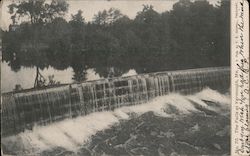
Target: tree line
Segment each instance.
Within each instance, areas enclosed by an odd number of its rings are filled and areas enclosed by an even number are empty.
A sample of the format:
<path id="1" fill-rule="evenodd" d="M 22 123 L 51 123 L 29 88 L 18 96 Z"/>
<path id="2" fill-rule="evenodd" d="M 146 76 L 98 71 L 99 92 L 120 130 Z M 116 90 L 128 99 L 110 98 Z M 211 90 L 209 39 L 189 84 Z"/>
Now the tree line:
<path id="1" fill-rule="evenodd" d="M 94 15 L 93 20 L 89 22 L 85 20 L 82 9 L 72 16 L 69 21 L 65 20 L 64 16 L 68 9 L 69 5 L 66 1 L 52 0 L 50 4 L 43 0 L 29 0 L 18 3 L 13 3 L 9 5 L 9 11 L 11 15 L 12 23 L 8 31 L 2 31 L 3 53 L 3 60 L 7 61 L 13 70 L 19 70 L 21 66 L 29 67 L 34 66 L 40 69 L 50 66 L 62 70 L 72 66 L 75 74 L 73 79 L 77 81 L 85 80 L 86 69 L 92 68 L 103 77 L 107 77 L 112 69 L 114 76 L 119 76 L 130 69 L 135 69 L 138 73 L 180 69 L 193 68 L 216 66 L 228 66 L 230 62 L 230 2 L 226 0 L 222 0 L 219 5 L 212 5 L 207 0 L 199 1 L 181 0 L 173 5 L 173 9 L 159 14 L 152 5 L 143 5 L 143 9 L 139 11 L 134 19 L 130 19 L 119 10 L 115 8 L 100 11 Z M 26 19 L 23 22 L 17 23 L 20 18 Z"/>

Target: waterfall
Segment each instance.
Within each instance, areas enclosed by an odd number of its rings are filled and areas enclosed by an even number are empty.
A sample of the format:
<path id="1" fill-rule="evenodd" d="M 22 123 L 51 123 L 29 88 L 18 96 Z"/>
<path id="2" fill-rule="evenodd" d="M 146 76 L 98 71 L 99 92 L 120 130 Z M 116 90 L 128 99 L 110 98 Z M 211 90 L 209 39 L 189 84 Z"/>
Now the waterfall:
<path id="1" fill-rule="evenodd" d="M 2 135 L 10 135 L 18 133 L 26 129 L 30 129 L 35 125 L 46 125 L 53 122 L 67 118 L 90 114 L 90 113 L 100 111 L 113 110 L 118 107 L 140 104 L 146 102 L 156 97 L 165 95 L 171 92 L 174 92 L 184 94 L 191 94 L 202 90 L 207 87 L 217 90 L 227 90 L 230 86 L 230 67 L 215 67 L 213 68 L 207 68 L 172 71 L 153 73 L 144 74 L 132 76 L 98 80 L 82 83 L 59 86 L 52 88 L 46 88 L 37 90 L 33 89 L 25 90 L 18 92 L 2 93 L 2 100 L 1 110 L 2 120 Z"/>

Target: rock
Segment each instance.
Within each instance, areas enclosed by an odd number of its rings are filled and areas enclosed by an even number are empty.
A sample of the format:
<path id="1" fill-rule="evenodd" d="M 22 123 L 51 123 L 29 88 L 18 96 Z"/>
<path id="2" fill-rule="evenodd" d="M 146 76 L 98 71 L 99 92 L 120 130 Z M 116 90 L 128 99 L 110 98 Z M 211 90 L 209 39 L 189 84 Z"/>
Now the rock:
<path id="1" fill-rule="evenodd" d="M 155 131 L 151 131 L 150 135 L 152 136 L 156 136 L 157 134 L 157 132 Z"/>
<path id="2" fill-rule="evenodd" d="M 157 149 L 159 156 L 165 156 L 166 155 L 162 150 L 161 148 L 158 148 L 158 151 Z"/>
<path id="3" fill-rule="evenodd" d="M 197 122 L 196 124 L 188 130 L 192 133 L 196 132 L 200 130 L 200 128 Z"/>
<path id="4" fill-rule="evenodd" d="M 168 138 L 172 138 L 176 136 L 175 135 L 173 132 L 169 131 L 166 133 L 166 137 Z"/>
<path id="5" fill-rule="evenodd" d="M 175 152 L 173 152 L 169 155 L 172 156 L 179 156 L 179 154 Z"/>
<path id="6" fill-rule="evenodd" d="M 149 149 L 146 147 L 138 147 L 131 149 L 130 152 L 137 155 L 148 155 L 149 153 Z"/>
<path id="7" fill-rule="evenodd" d="M 230 126 L 228 125 L 224 127 L 223 130 L 217 132 L 216 134 L 217 136 L 221 136 L 221 137 L 229 134 L 230 132 Z"/>
<path id="8" fill-rule="evenodd" d="M 219 144 L 215 143 L 213 145 L 216 149 L 221 150 L 221 146 Z"/>
<path id="9" fill-rule="evenodd" d="M 89 151 L 89 150 L 85 148 L 81 148 L 77 153 L 77 155 L 91 156 L 91 151 Z"/>

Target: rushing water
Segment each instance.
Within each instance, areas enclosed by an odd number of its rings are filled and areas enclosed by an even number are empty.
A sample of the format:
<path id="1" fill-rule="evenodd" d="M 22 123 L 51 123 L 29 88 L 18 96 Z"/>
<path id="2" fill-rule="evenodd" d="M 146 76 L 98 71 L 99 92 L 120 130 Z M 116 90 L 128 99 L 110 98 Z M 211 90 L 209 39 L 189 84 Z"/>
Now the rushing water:
<path id="1" fill-rule="evenodd" d="M 230 98 L 228 94 L 224 95 L 214 90 L 207 88 L 208 87 L 221 91 L 228 89 L 230 80 L 230 69 L 226 67 L 195 69 L 178 71 L 151 73 L 122 78 L 103 79 L 97 81 L 52 87 L 39 89 L 27 90 L 20 92 L 2 94 L 2 123 L 5 136 L 2 140 L 2 145 L 5 152 L 20 155 L 166 155 L 178 153 L 184 155 L 186 151 L 190 154 L 227 154 L 229 143 L 229 112 Z M 157 141 L 157 145 L 151 148 L 151 141 Z M 205 138 L 206 141 L 202 141 L 198 138 Z M 191 141 L 195 138 L 195 142 Z M 215 147 L 216 151 L 212 151 Z"/>
<path id="2" fill-rule="evenodd" d="M 68 119 L 45 126 L 37 126 L 32 130 L 27 130 L 14 136 L 6 137 L 2 139 L 2 145 L 6 153 L 21 155 L 86 155 L 168 155 L 175 153 L 183 154 L 187 153 L 196 154 L 213 154 L 220 155 L 229 153 L 229 140 L 230 136 L 229 132 L 230 116 L 229 118 L 230 108 L 230 98 L 229 94 L 222 94 L 216 91 L 210 89 L 206 89 L 196 94 L 185 96 L 175 93 L 153 99 L 146 103 L 140 105 L 123 107 L 113 110 L 115 111 L 96 112 L 83 117 L 79 117 L 72 119 Z M 149 112 L 153 112 L 150 116 Z"/>
<path id="3" fill-rule="evenodd" d="M 175 92 L 185 94 L 191 94 L 200 91 L 206 87 L 210 87 L 214 89 L 223 90 L 228 89 L 229 85 L 229 76 L 230 72 L 228 67 L 219 67 L 213 68 L 194 69 L 178 71 L 153 73 L 121 78 L 104 79 L 85 83 L 80 83 L 60 86 L 43 88 L 39 89 L 25 90 L 21 92 L 9 93 L 2 94 L 2 127 L 4 127 L 2 133 L 4 136 L 14 134 L 33 127 L 34 125 L 41 124 L 46 125 L 66 118 L 70 118 L 82 115 L 86 115 L 93 112 L 102 111 L 113 110 L 120 107 L 140 104 L 148 101 L 156 97 L 166 95 Z"/>

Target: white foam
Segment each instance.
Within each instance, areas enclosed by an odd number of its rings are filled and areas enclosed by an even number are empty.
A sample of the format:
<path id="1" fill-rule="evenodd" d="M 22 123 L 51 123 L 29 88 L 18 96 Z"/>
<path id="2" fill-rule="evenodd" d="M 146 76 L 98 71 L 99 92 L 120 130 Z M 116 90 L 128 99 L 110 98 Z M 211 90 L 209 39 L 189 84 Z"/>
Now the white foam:
<path id="1" fill-rule="evenodd" d="M 122 77 L 132 76 L 137 75 L 137 73 L 134 69 L 130 69 L 128 72 L 123 74 Z"/>
<path id="2" fill-rule="evenodd" d="M 171 117 L 176 114 L 166 113 L 166 109 L 170 105 L 175 106 L 180 114 L 188 114 L 199 111 L 194 106 L 190 100 L 203 107 L 210 110 L 218 112 L 219 111 L 211 106 L 209 106 L 201 100 L 207 100 L 222 103 L 222 105 L 226 105 L 230 104 L 230 97 L 221 94 L 217 92 L 210 89 L 206 89 L 201 92 L 194 95 L 186 96 L 181 95 L 177 94 L 171 94 L 164 96 L 155 98 L 155 99 L 143 104 L 131 106 L 124 107 L 117 109 L 113 111 L 99 112 L 93 113 L 86 116 L 74 118 L 75 119 L 68 119 L 55 123 L 45 126 L 37 126 L 31 131 L 26 131 L 15 136 L 5 138 L 3 142 L 5 145 L 10 144 L 22 144 L 22 147 L 18 148 L 24 148 L 30 150 L 34 150 L 41 152 L 41 151 L 50 149 L 54 147 L 60 147 L 64 148 L 68 150 L 75 151 L 88 140 L 99 131 L 109 128 L 114 124 L 119 123 L 120 119 L 126 120 L 130 118 L 129 113 L 134 113 L 138 115 L 151 111 L 155 114 L 159 116 L 166 117 Z"/>
<path id="3" fill-rule="evenodd" d="M 115 117 L 116 116 L 120 119 L 129 119 L 129 115 L 125 112 L 121 110 L 123 109 L 118 109 L 114 110 Z"/>
<path id="4" fill-rule="evenodd" d="M 200 99 L 210 101 L 215 102 L 222 105 L 230 105 L 231 103 L 231 99 L 229 94 L 224 95 L 219 93 L 219 92 L 216 91 L 209 88 L 207 88 L 198 93 L 193 96 L 195 96 Z"/>
<path id="5" fill-rule="evenodd" d="M 165 109 L 167 106 L 168 105 L 172 105 L 176 107 L 180 113 L 184 114 L 188 114 L 195 111 L 198 111 L 189 100 L 185 98 L 187 97 L 177 94 L 171 94 L 164 96 L 155 98 L 155 99 L 150 101 L 147 103 L 143 104 L 120 108 L 120 110 L 127 113 L 131 113 L 132 112 L 137 114 L 140 115 L 146 112 L 153 111 L 156 115 L 160 115 L 166 117 L 166 116 L 169 117 L 170 115 L 171 114 L 166 114 Z"/>
<path id="6" fill-rule="evenodd" d="M 187 98 L 197 104 L 203 108 L 204 108 L 211 111 L 218 112 L 219 110 L 213 107 L 208 106 L 204 101 L 203 102 L 201 98 L 200 100 L 197 96 L 188 96 Z"/>
<path id="7" fill-rule="evenodd" d="M 91 136 L 95 134 L 99 131 L 106 129 L 113 125 L 114 123 L 118 123 L 119 119 L 111 112 L 98 112 L 90 114 L 84 117 L 80 117 L 73 119 L 68 119 L 55 123 L 45 126 L 40 126 L 34 127 L 33 131 L 27 130 L 15 136 L 5 138 L 5 144 L 22 144 L 24 149 L 31 151 L 33 149 L 40 151 L 47 150 L 54 147 L 61 147 L 72 151 L 76 151 L 80 145 L 84 144 Z"/>

